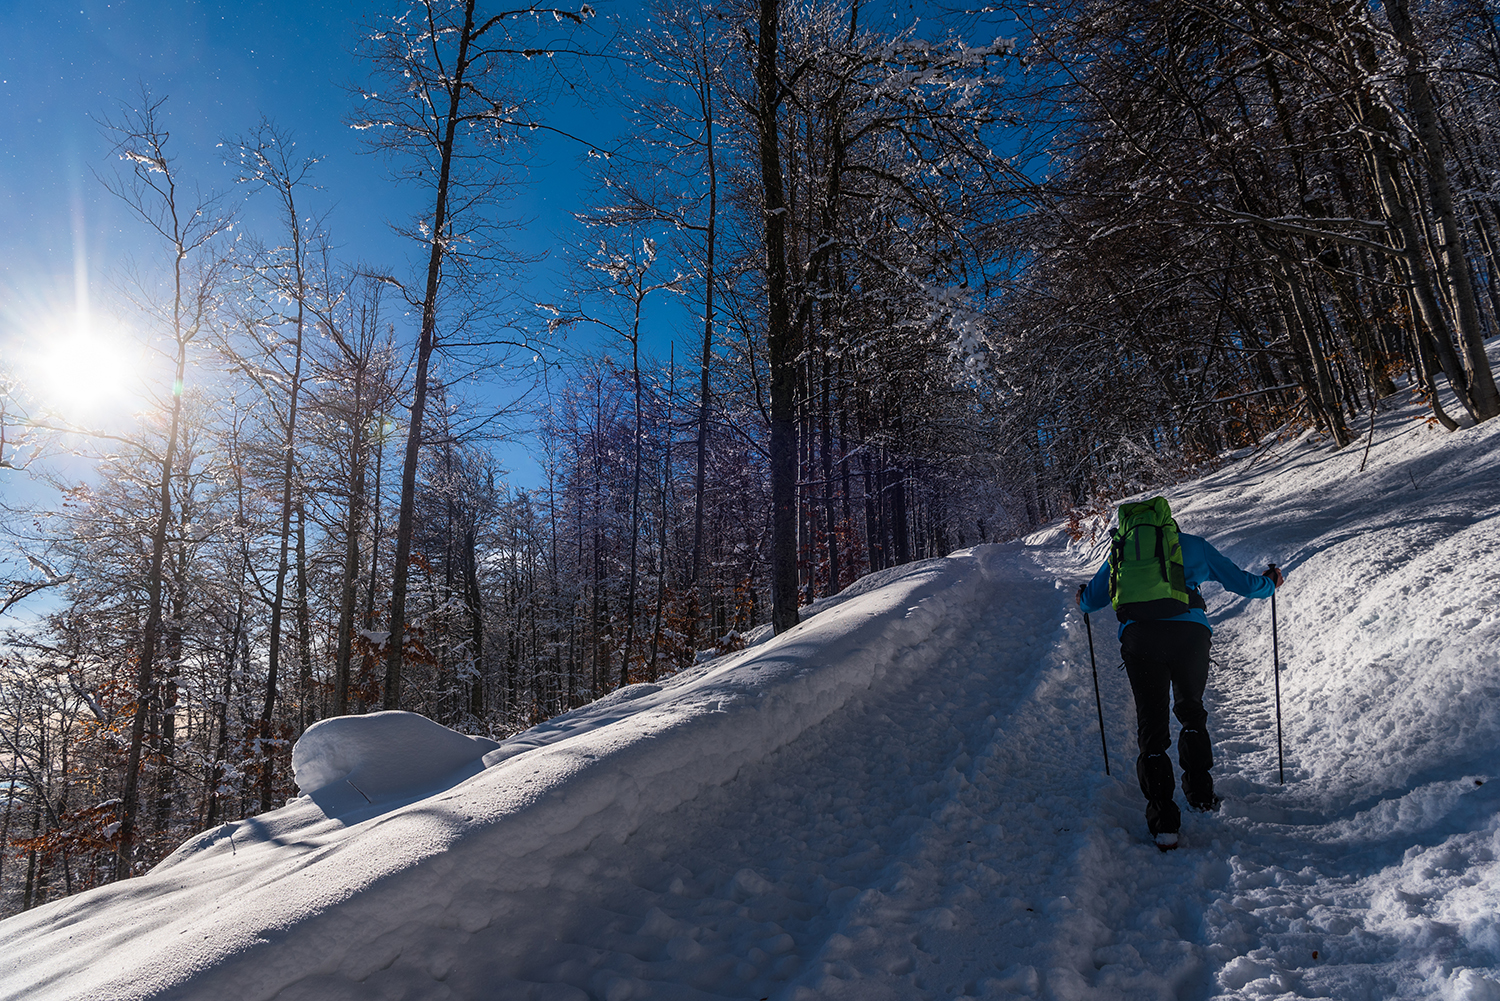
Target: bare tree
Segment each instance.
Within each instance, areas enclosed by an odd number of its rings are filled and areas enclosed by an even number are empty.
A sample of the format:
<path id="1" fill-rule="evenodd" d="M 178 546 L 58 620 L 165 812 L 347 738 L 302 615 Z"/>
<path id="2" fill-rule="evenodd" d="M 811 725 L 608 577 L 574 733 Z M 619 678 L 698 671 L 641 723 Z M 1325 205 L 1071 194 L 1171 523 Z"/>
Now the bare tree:
<path id="1" fill-rule="evenodd" d="M 632 447 L 629 564 L 625 605 L 626 629 L 618 684 L 628 685 L 635 639 L 643 464 L 643 410 L 645 394 L 641 371 L 641 345 L 643 313 L 648 300 L 657 292 L 681 292 L 682 275 L 660 276 L 654 273 L 659 258 L 656 238 L 640 235 L 638 226 L 622 226 L 607 216 L 586 215 L 581 217 L 600 235 L 596 251 L 582 263 L 588 276 L 579 292 L 581 297 L 603 296 L 613 309 L 608 313 L 564 313 L 559 307 L 552 307 L 563 323 L 591 323 L 606 329 L 629 347 L 634 405 Z"/>
<path id="2" fill-rule="evenodd" d="M 356 629 L 356 594 L 361 576 L 363 541 L 375 534 L 364 527 L 372 507 L 370 486 L 372 455 L 386 412 L 397 394 L 395 353 L 391 331 L 382 314 L 383 300 L 382 283 L 370 277 L 351 278 L 344 289 L 317 310 L 327 347 L 315 358 L 317 381 L 310 404 L 328 425 L 321 445 L 334 455 L 339 474 L 329 475 L 325 489 L 344 497 L 343 547 L 334 677 L 332 715 L 345 715 L 349 710 L 352 654 Z M 376 560 L 372 543 L 370 560 Z"/>
<path id="3" fill-rule="evenodd" d="M 634 134 L 638 149 L 608 161 L 602 205 L 587 216 L 591 225 L 628 225 L 653 221 L 667 227 L 673 248 L 693 281 L 684 283 L 683 292 L 701 302 L 702 316 L 694 487 L 694 526 L 689 578 L 697 589 L 700 610 L 709 606 L 704 539 L 716 298 L 721 277 L 720 186 L 724 75 L 734 47 L 729 22 L 709 5 L 658 1 L 650 7 L 648 22 L 631 37 L 628 51 L 635 71 L 645 86 L 624 88 L 625 106 L 642 127 Z"/>
<path id="4" fill-rule="evenodd" d="M 420 0 L 404 15 L 383 17 L 367 38 L 365 52 L 379 85 L 365 92 L 353 127 L 371 132 L 370 147 L 399 161 L 398 177 L 424 188 L 430 208 L 407 233 L 426 248 L 426 274 L 420 291 L 406 295 L 421 316 L 396 535 L 383 706 L 399 707 L 415 487 L 432 356 L 440 343 L 439 316 L 447 312 L 459 327 L 455 299 L 477 296 L 503 256 L 495 242 L 497 195 L 511 179 L 508 149 L 520 130 L 538 127 L 533 105 L 512 71 L 515 61 L 548 54 L 549 46 L 535 36 L 542 18 L 579 25 L 593 12 L 587 5 L 577 10 L 537 5 L 486 13 L 475 0 Z"/>
<path id="5" fill-rule="evenodd" d="M 113 143 L 113 154 L 124 164 L 105 185 L 161 240 L 169 256 L 167 288 L 157 290 L 144 275 L 137 274 L 133 299 L 166 343 L 171 365 L 168 399 L 157 402 L 168 421 L 157 489 L 158 504 L 146 572 L 147 612 L 138 655 L 135 710 L 125 768 L 116 859 L 116 878 L 131 875 L 139 801 L 139 774 L 154 667 L 161 639 L 164 567 L 171 510 L 171 489 L 182 432 L 183 391 L 187 374 L 189 348 L 211 316 L 220 282 L 221 261 L 211 253 L 211 243 L 229 226 L 230 218 L 215 195 L 184 198 L 175 166 L 167 151 L 168 134 L 160 119 L 163 100 L 144 93 L 139 107 L 124 109 L 117 118 L 102 122 Z"/>
<path id="6" fill-rule="evenodd" d="M 268 247 L 255 244 L 242 261 L 250 281 L 249 296 L 266 300 L 243 321 L 243 332 L 251 345 L 249 353 L 229 348 L 236 363 L 260 385 L 277 417 L 280 503 L 277 532 L 278 557 L 270 605 L 271 615 L 267 673 L 260 719 L 262 749 L 266 759 L 261 774 L 261 810 L 272 808 L 272 722 L 280 683 L 287 577 L 291 562 L 292 519 L 301 502 L 297 471 L 298 419 L 304 379 L 305 344 L 313 279 L 310 260 L 323 236 L 315 224 L 308 230 L 297 200 L 318 157 L 297 155 L 293 138 L 264 118 L 250 135 L 236 144 L 240 162 L 240 181 L 273 192 L 286 242 Z M 282 303 L 290 304 L 291 313 L 282 312 Z M 299 568 L 299 580 L 305 579 L 305 569 Z"/>

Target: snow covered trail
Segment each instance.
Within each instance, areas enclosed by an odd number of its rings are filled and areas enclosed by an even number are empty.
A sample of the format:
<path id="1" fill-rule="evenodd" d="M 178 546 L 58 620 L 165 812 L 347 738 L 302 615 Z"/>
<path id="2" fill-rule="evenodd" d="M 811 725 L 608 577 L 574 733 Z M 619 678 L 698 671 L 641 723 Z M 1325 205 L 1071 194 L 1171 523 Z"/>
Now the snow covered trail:
<path id="1" fill-rule="evenodd" d="M 956 607 L 922 646 L 924 666 L 909 682 L 864 692 L 800 738 L 634 834 L 626 844 L 592 852 L 588 869 L 567 872 L 567 885 L 548 888 L 568 895 L 560 926 L 527 921 L 522 939 L 514 926 L 496 927 L 484 943 L 471 939 L 447 981 L 460 996 L 481 985 L 506 984 L 496 997 L 526 997 L 523 985 L 538 984 L 531 996 L 580 998 L 841 997 L 870 999 L 972 993 L 1001 970 L 990 948 L 995 914 L 1016 933 L 1015 959 L 1024 959 L 1046 922 L 1044 886 L 1059 880 L 1067 857 L 1048 798 L 1063 800 L 1068 788 L 1045 789 L 1059 769 L 1045 765 L 992 776 L 986 769 L 1053 757 L 1034 746 L 1034 730 L 997 762 L 996 713 L 1010 716 L 1037 684 L 1063 601 L 1051 583 L 1019 572 L 1019 547 L 980 552 L 987 583 L 971 599 L 983 614 Z M 1008 793 L 1017 811 L 1001 832 L 995 810 Z M 1034 967 L 1022 963 L 1017 983 L 1035 983 Z"/>
<path id="2" fill-rule="evenodd" d="M 1377 420 L 1367 463 L 1362 450 L 1330 453 L 1310 437 L 1255 464 L 1232 465 L 1173 494 L 1178 518 L 1249 569 L 1282 560 L 1290 575 L 1278 602 L 1286 785 L 1279 784 L 1270 604 L 1209 593 L 1210 614 L 1217 622 L 1208 696 L 1217 788 L 1228 802 L 1217 815 L 1184 814 L 1184 849 L 1148 862 L 1126 848 L 1139 823 L 1139 796 L 1128 781 L 1104 790 L 1094 806 L 1096 851 L 1079 865 L 1096 873 L 1077 903 L 1094 931 L 1094 971 L 1074 997 L 1310 997 L 1500 1001 L 1500 784 L 1493 781 L 1500 755 L 1500 429 L 1483 425 L 1449 437 L 1410 420 L 1410 412 L 1396 407 Z M 1105 674 L 1106 712 L 1127 767 L 1134 757 L 1127 683 L 1112 669 Z M 1038 555 L 1058 573 L 1095 566 L 1104 554 L 1098 545 Z M 1174 948 L 1183 956 L 1176 993 L 1136 975 L 1141 965 L 1161 975 Z M 1101 642 L 1101 664 L 1118 664 L 1117 646 Z"/>

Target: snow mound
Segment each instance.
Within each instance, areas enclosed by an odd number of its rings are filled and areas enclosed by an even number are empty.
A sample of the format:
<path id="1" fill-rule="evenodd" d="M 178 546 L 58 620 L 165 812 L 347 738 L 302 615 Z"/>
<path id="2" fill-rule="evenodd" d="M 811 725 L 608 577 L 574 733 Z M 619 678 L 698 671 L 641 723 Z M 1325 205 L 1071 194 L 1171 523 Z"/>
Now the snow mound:
<path id="1" fill-rule="evenodd" d="M 385 711 L 362 716 L 335 717 L 317 722 L 306 731 L 293 747 L 292 763 L 297 786 L 304 795 L 313 794 L 339 783 L 346 784 L 371 801 L 430 791 L 455 771 L 474 763 L 499 746 L 498 741 L 461 734 L 415 713 L 400 711 Z"/>

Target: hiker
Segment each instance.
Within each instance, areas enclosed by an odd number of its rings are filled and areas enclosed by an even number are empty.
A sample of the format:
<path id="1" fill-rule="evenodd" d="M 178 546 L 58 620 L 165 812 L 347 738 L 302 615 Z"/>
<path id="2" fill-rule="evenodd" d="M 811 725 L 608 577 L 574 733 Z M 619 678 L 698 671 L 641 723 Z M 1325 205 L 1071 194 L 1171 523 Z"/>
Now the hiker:
<path id="1" fill-rule="evenodd" d="M 1203 698 L 1208 672 L 1212 630 L 1199 587 L 1212 579 L 1233 593 L 1252 598 L 1271 597 L 1284 578 L 1273 564 L 1263 576 L 1244 571 L 1200 536 L 1179 532 L 1164 497 L 1121 506 L 1109 558 L 1077 593 L 1078 603 L 1085 614 L 1113 606 L 1120 621 L 1121 654 L 1135 701 L 1139 752 L 1137 763 L 1138 782 L 1147 800 L 1146 820 L 1157 846 L 1164 851 L 1177 847 L 1180 813 L 1174 799 L 1174 773 L 1167 753 L 1171 745 L 1169 702 L 1179 721 L 1178 753 L 1184 796 L 1190 808 L 1205 812 L 1216 810 L 1222 801 L 1214 792 L 1211 770 L 1213 759 Z"/>

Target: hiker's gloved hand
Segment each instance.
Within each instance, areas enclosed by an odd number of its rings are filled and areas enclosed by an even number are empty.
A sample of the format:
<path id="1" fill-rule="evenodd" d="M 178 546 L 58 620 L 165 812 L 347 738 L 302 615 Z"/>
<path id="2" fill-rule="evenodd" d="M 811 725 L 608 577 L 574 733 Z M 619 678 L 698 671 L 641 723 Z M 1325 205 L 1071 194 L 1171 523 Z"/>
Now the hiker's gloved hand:
<path id="1" fill-rule="evenodd" d="M 1075 596 L 1077 604 L 1081 607 L 1085 591 L 1087 587 L 1087 583 L 1079 585 Z"/>
<path id="2" fill-rule="evenodd" d="M 1270 564 L 1263 575 L 1271 579 L 1273 583 L 1278 589 L 1283 583 L 1285 578 L 1280 568 L 1274 564 Z"/>

